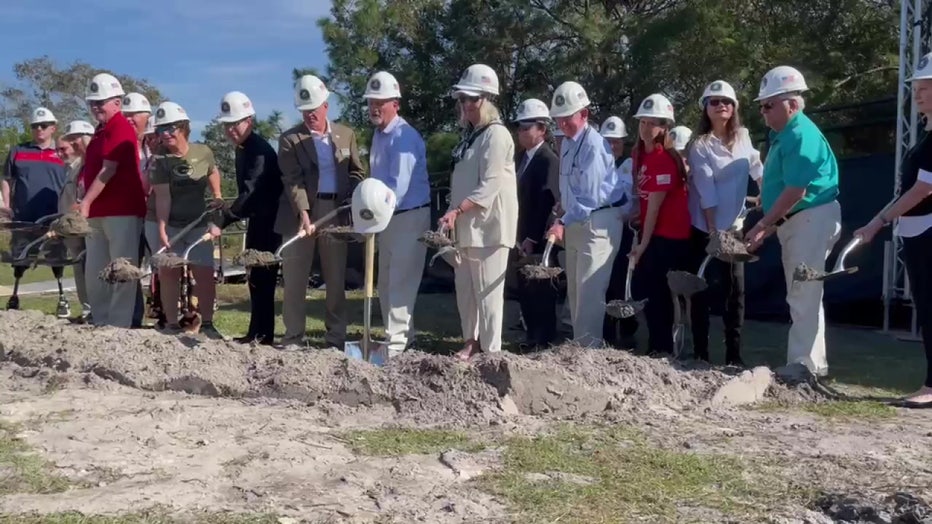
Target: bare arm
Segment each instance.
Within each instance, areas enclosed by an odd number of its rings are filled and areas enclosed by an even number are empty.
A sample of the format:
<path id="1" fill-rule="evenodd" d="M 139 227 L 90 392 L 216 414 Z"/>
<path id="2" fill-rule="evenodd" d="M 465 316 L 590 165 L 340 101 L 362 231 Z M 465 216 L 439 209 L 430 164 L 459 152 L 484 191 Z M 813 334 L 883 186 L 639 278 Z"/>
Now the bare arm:
<path id="1" fill-rule="evenodd" d="M 103 191 L 106 185 L 113 177 L 116 173 L 117 163 L 109 160 L 104 160 L 103 166 L 91 185 L 87 190 L 83 199 L 84 204 L 89 207 Z"/>
<path id="2" fill-rule="evenodd" d="M 10 187 L 9 182 L 5 179 L 0 180 L 0 194 L 2 194 L 2 203 L 0 203 L 0 207 L 10 207 Z"/>
<path id="3" fill-rule="evenodd" d="M 642 237 L 639 244 L 646 247 L 651 239 L 656 226 L 657 220 L 662 203 L 666 196 L 667 192 L 652 192 L 648 197 L 648 205 L 642 230 Z"/>
<path id="4" fill-rule="evenodd" d="M 169 184 L 157 184 L 153 186 L 153 195 L 156 200 L 156 214 L 158 229 L 160 234 L 163 238 L 167 238 L 167 223 L 169 218 L 171 206 L 171 194 Z"/>
<path id="5" fill-rule="evenodd" d="M 215 165 L 211 172 L 208 176 L 208 184 L 214 199 L 218 199 L 222 198 L 221 187 L 221 177 L 218 169 Z"/>

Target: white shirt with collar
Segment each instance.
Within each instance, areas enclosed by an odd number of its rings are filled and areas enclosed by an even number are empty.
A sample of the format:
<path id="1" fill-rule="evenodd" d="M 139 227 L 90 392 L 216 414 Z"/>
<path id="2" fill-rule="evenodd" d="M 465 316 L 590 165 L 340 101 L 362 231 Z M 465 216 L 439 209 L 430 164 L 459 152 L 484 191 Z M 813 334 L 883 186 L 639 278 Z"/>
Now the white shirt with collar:
<path id="1" fill-rule="evenodd" d="M 543 140 L 530 149 L 525 151 L 525 157 L 526 159 L 522 171 L 517 174 L 519 178 L 527 168 L 536 153 L 540 148 L 544 142 Z"/>
<path id="2" fill-rule="evenodd" d="M 711 133 L 695 140 L 687 158 L 690 170 L 689 183 L 689 209 L 693 227 L 707 233 L 707 226 L 703 210 L 715 207 L 715 228 L 719 230 L 728 230 L 745 207 L 745 201 L 747 194 L 748 178 L 756 181 L 761 178 L 763 170 L 759 152 L 754 148 L 747 130 L 742 128 L 739 132 L 732 149 L 728 149 L 722 141 Z"/>
<path id="3" fill-rule="evenodd" d="M 336 164 L 331 133 L 331 124 L 328 118 L 325 132 L 322 134 L 309 129 L 309 131 L 313 139 L 315 148 L 317 155 L 317 162 L 319 175 L 317 193 L 336 193 L 338 185 L 337 183 Z"/>

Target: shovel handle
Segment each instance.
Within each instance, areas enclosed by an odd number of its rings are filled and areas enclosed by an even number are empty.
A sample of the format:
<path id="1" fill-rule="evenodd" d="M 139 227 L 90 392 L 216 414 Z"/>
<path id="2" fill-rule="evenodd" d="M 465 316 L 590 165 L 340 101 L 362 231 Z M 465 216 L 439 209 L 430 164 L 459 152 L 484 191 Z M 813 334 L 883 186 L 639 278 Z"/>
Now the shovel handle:
<path id="1" fill-rule="evenodd" d="M 712 259 L 712 255 L 706 255 L 701 264 L 697 272 L 697 276 L 700 278 L 704 278 L 704 274 L 706 270 L 708 265 Z"/>
<path id="2" fill-rule="evenodd" d="M 631 292 L 631 286 L 632 278 L 634 270 L 634 265 L 629 262 L 626 273 L 625 290 L 625 301 L 629 303 L 632 299 Z"/>
<path id="3" fill-rule="evenodd" d="M 556 240 L 555 235 L 551 234 L 547 236 L 547 240 L 542 256 L 542 267 L 549 267 L 550 255 L 554 244 Z"/>
<path id="4" fill-rule="evenodd" d="M 836 262 L 833 273 L 840 272 L 844 272 L 846 268 L 844 264 L 846 258 L 850 252 L 854 250 L 857 246 L 861 244 L 862 240 L 861 236 L 855 236 L 845 245 Z"/>
<path id="5" fill-rule="evenodd" d="M 193 249 L 195 247 L 201 243 L 212 239 L 212 235 L 208 232 L 209 233 L 205 233 L 189 246 L 184 252 L 183 257 L 185 261 L 187 261 L 190 253 Z"/>

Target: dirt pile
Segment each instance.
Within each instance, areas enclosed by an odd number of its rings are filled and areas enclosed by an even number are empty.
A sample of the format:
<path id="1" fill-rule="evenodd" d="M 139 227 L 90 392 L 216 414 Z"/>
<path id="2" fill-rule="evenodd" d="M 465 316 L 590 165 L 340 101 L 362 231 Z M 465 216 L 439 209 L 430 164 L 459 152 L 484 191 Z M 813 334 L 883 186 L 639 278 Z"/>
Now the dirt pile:
<path id="1" fill-rule="evenodd" d="M 234 263 L 242 265 L 247 268 L 269 266 L 277 264 L 281 262 L 281 258 L 270 252 L 253 249 L 250 248 L 243 251 L 234 258 Z"/>
<path id="2" fill-rule="evenodd" d="M 393 359 L 385 368 L 378 368 L 331 350 L 288 352 L 184 336 L 167 336 L 153 331 L 77 326 L 36 312 L 0 311 L 0 360 L 16 362 L 19 366 L 93 375 L 141 390 L 160 391 L 169 390 L 209 396 L 289 399 L 307 403 L 329 402 L 347 407 L 391 406 L 405 420 L 456 426 L 496 423 L 518 414 L 563 419 L 595 418 L 616 420 L 628 415 L 656 411 L 708 409 L 713 396 L 731 377 L 726 373 L 701 367 L 692 369 L 663 360 L 640 357 L 614 350 L 594 350 L 568 346 L 526 357 L 507 353 L 479 356 L 470 364 L 462 364 L 448 357 L 410 352 Z"/>
<path id="3" fill-rule="evenodd" d="M 50 228 L 56 235 L 63 237 L 83 237 L 91 234 L 91 228 L 86 218 L 78 212 L 74 211 L 65 214 L 51 223 Z"/>
<path id="4" fill-rule="evenodd" d="M 813 509 L 820 512 L 829 517 L 835 522 L 845 522 L 855 524 L 872 523 L 924 524 L 932 521 L 932 508 L 921 499 L 911 494 L 903 492 L 899 492 L 878 503 L 857 495 L 827 494 L 819 498 L 813 505 Z"/>

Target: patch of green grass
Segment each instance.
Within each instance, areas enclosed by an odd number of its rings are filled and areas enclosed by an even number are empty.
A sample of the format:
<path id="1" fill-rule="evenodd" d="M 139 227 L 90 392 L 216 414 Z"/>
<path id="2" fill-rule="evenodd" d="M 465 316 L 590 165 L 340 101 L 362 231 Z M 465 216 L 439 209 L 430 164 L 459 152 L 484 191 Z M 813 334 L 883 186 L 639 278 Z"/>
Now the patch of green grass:
<path id="1" fill-rule="evenodd" d="M 468 452 L 475 452 L 483 450 L 486 445 L 472 439 L 465 433 L 453 431 L 429 429 L 386 428 L 388 429 L 349 431 L 341 437 L 355 453 L 364 455 L 383 456 L 397 456 L 415 454 L 434 454 L 450 449 L 455 449 Z"/>
<path id="2" fill-rule="evenodd" d="M 0 495 L 4 495 L 16 493 L 28 493 L 47 494 L 65 491 L 71 483 L 65 478 L 53 473 L 51 465 L 34 452 L 24 441 L 17 437 L 20 426 L 0 421 Z"/>
<path id="3" fill-rule="evenodd" d="M 156 508 L 131 514 L 114 516 L 102 516 L 86 515 L 76 512 L 70 512 L 39 515 L 0 515 L 0 524 L 183 524 L 275 524 L 279 521 L 275 515 L 259 514 L 206 513 L 172 516 L 165 510 Z"/>
<path id="4" fill-rule="evenodd" d="M 874 401 L 846 401 L 833 401 L 814 403 L 807 403 L 796 405 L 789 405 L 777 402 L 766 402 L 747 407 L 755 411 L 774 412 L 789 412 L 795 410 L 801 410 L 827 419 L 840 420 L 885 420 L 895 418 L 898 414 L 895 408 L 883 403 Z"/>
<path id="5" fill-rule="evenodd" d="M 677 520 L 678 508 L 691 507 L 734 517 L 750 515 L 769 500 L 786 500 L 798 496 L 775 476 L 764 471 L 761 465 L 752 467 L 735 457 L 690 453 L 660 449 L 649 444 L 636 434 L 623 428 L 592 428 L 564 427 L 549 435 L 509 438 L 503 455 L 504 469 L 479 478 L 480 487 L 508 501 L 521 522 L 571 522 L 584 523 L 617 522 L 620 516 L 642 517 L 654 520 Z"/>

